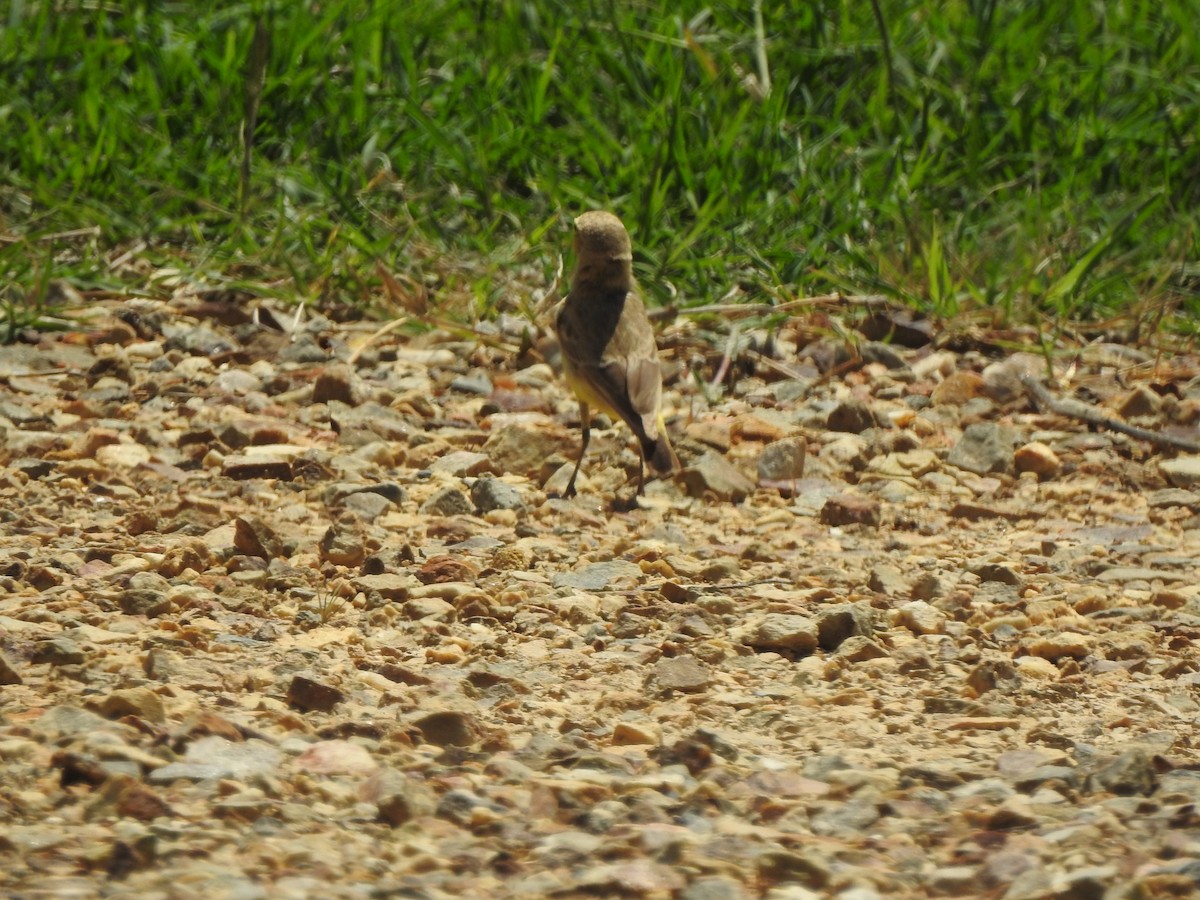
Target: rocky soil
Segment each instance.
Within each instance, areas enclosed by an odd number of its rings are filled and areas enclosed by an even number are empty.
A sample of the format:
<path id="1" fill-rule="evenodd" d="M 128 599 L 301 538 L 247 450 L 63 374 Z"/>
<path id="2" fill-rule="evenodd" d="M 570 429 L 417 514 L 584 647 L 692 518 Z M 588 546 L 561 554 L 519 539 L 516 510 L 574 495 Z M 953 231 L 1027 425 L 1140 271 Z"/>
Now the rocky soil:
<path id="1" fill-rule="evenodd" d="M 676 323 L 665 330 L 668 420 L 687 470 L 632 502 L 636 457 L 625 429 L 598 422 L 576 500 L 558 499 L 578 443 L 575 405 L 553 372 L 553 347 L 523 323 L 502 319 L 477 335 L 301 320 L 182 289 L 172 301 L 128 301 L 96 309 L 91 328 L 0 350 L 0 894 L 15 898 L 666 897 L 696 900 L 981 896 L 1015 899 L 1193 896 L 1200 884 L 1200 580 L 1200 460 L 1036 409 L 1018 376 L 1046 374 L 1045 358 L 959 341 L 952 350 L 897 331 L 913 348 L 858 340 L 859 354 L 798 319 L 755 349 Z M 1052 390 L 1159 432 L 1195 437 L 1200 408 L 1196 361 L 1096 343 L 1058 359 Z"/>

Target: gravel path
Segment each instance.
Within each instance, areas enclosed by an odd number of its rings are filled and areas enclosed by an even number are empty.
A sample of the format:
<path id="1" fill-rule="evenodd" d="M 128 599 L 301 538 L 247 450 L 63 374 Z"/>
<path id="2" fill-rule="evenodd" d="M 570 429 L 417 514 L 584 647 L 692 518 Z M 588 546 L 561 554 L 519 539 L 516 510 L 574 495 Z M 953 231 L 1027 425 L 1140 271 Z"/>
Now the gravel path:
<path id="1" fill-rule="evenodd" d="M 1042 357 L 864 344 L 860 361 L 796 325 L 773 336 L 775 364 L 752 374 L 739 364 L 705 397 L 682 366 L 700 339 L 685 325 L 670 328 L 666 409 L 685 472 L 631 502 L 637 457 L 626 431 L 597 423 L 576 500 L 558 500 L 578 444 L 574 403 L 536 345 L 520 356 L 521 324 L 503 322 L 479 342 L 435 331 L 418 338 L 310 319 L 294 335 L 257 324 L 237 304 L 203 303 L 183 291 L 172 303 L 134 302 L 102 309 L 94 330 L 0 349 L 0 893 L 15 898 L 663 897 L 696 900 L 981 896 L 1010 900 L 1193 896 L 1200 886 L 1200 652 L 1199 461 L 1037 411 L 1018 386 L 1021 374 L 1046 372 Z M 1194 438 L 1200 407 L 1195 359 L 1153 365 L 1135 350 L 1098 344 L 1073 357 L 1057 388 L 1125 421 Z"/>

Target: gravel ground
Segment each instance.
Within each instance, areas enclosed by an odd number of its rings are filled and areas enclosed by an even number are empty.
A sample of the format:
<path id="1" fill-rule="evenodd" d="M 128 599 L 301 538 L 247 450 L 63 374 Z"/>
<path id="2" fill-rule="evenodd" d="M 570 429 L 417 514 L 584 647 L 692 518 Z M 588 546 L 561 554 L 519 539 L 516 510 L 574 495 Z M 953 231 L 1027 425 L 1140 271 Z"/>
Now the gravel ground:
<path id="1" fill-rule="evenodd" d="M 860 358 L 797 323 L 780 330 L 755 374 L 737 357 L 714 386 L 719 358 L 686 323 L 668 328 L 666 412 L 685 471 L 632 497 L 637 458 L 626 430 L 598 422 L 575 500 L 558 499 L 578 445 L 575 405 L 552 370 L 553 348 L 543 341 L 521 351 L 521 323 L 503 321 L 476 341 L 436 331 L 414 338 L 311 318 L 289 335 L 230 303 L 209 303 L 183 291 L 171 302 L 133 301 L 98 309 L 93 330 L 0 349 L 0 892 L 14 898 L 656 897 L 695 900 L 982 896 L 1011 899 L 1194 896 L 1200 884 L 1200 759 L 1197 752 L 1200 610 L 1200 460 L 1035 409 L 1018 377 L 1046 372 L 1042 356 L 863 343 Z M 1052 389 L 1156 432 L 1194 438 L 1200 406 L 1195 359 L 1154 360 L 1131 348 L 1094 344 L 1072 357 Z"/>

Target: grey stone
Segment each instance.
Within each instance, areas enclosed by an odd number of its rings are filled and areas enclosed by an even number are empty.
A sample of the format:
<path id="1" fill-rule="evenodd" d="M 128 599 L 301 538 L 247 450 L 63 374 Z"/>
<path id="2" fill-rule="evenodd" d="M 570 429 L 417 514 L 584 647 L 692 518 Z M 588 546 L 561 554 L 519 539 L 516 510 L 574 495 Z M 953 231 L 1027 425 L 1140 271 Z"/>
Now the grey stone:
<path id="1" fill-rule="evenodd" d="M 357 566 L 362 564 L 366 557 L 366 549 L 361 536 L 356 531 L 336 525 L 328 528 L 318 545 L 318 552 L 321 559 L 340 566 Z"/>
<path id="2" fill-rule="evenodd" d="M 51 708 L 35 721 L 34 729 L 55 739 L 91 734 L 100 731 L 109 731 L 119 727 L 93 712 L 69 705 L 60 705 Z"/>
<path id="3" fill-rule="evenodd" d="M 36 645 L 32 655 L 32 663 L 48 663 L 52 665 L 75 665 L 82 664 L 85 659 L 85 654 L 78 644 L 64 637 L 60 636 L 41 641 Z"/>
<path id="4" fill-rule="evenodd" d="M 400 504 L 407 498 L 407 494 L 403 486 L 394 482 L 378 482 L 369 484 L 346 483 L 335 483 L 326 487 L 322 493 L 322 502 L 331 507 L 343 505 L 350 497 L 361 494 L 367 494 L 379 496 L 394 504 Z"/>
<path id="5" fill-rule="evenodd" d="M 23 680 L 18 670 L 4 653 L 0 650 L 0 685 L 13 685 L 22 684 Z"/>
<path id="6" fill-rule="evenodd" d="M 328 360 L 330 354 L 321 346 L 312 334 L 299 334 L 290 342 L 284 345 L 277 355 L 277 360 L 281 362 L 305 364 L 322 363 Z"/>
<path id="7" fill-rule="evenodd" d="M 504 808 L 466 789 L 458 788 L 447 792 L 437 802 L 435 813 L 438 817 L 451 821 L 461 826 L 470 826 L 476 810 L 482 808 L 494 813 L 505 812 Z"/>
<path id="8" fill-rule="evenodd" d="M 190 354 L 200 356 L 214 356 L 237 349 L 235 343 L 205 323 L 197 324 L 181 321 L 165 321 L 162 326 L 163 337 L 167 339 L 165 345 L 168 349 L 175 348 L 185 350 Z"/>
<path id="9" fill-rule="evenodd" d="M 235 527 L 234 546 L 242 553 L 248 556 L 269 560 L 286 555 L 283 541 L 271 526 L 257 516 L 249 515 L 240 515 L 235 517 Z"/>
<path id="10" fill-rule="evenodd" d="M 639 581 L 643 573 L 641 568 L 635 564 L 624 560 L 612 560 L 605 562 L 592 563 L 572 572 L 562 572 L 553 577 L 552 582 L 555 588 L 571 588 L 583 591 L 598 591 L 606 589 L 619 580 Z"/>
<path id="11" fill-rule="evenodd" d="M 518 489 L 496 478 L 486 477 L 475 480 L 470 489 L 471 499 L 480 513 L 484 513 L 494 510 L 511 510 L 520 512 L 525 510 L 525 504 Z"/>
<path id="12" fill-rule="evenodd" d="M 870 341 L 863 345 L 860 349 L 863 358 L 868 362 L 878 363 L 883 365 L 893 372 L 911 372 L 908 364 L 896 349 L 889 344 L 878 341 Z"/>
<path id="13" fill-rule="evenodd" d="M 416 818 L 432 815 L 436 808 L 436 800 L 432 792 L 424 783 L 408 777 L 393 768 L 383 768 L 373 774 L 363 783 L 358 792 L 360 798 L 376 807 L 378 818 L 392 827 L 398 827 Z"/>
<path id="14" fill-rule="evenodd" d="M 121 611 L 128 615 L 141 615 L 151 618 L 157 617 L 169 612 L 172 608 L 172 603 L 165 593 L 150 589 L 129 589 L 122 592 L 118 600 Z"/>
<path id="15" fill-rule="evenodd" d="M 802 438 L 786 438 L 769 443 L 761 453 L 757 462 L 757 471 L 760 482 L 792 481 L 803 478 L 806 458 L 806 441 Z"/>
<path id="16" fill-rule="evenodd" d="M 1200 494 L 1180 488 L 1168 488 L 1150 492 L 1146 497 L 1147 504 L 1152 508 L 1166 508 L 1174 506 L 1182 506 L 1194 509 L 1200 507 Z"/>
<path id="17" fill-rule="evenodd" d="M 1013 429 L 993 423 L 981 422 L 967 426 L 961 438 L 947 456 L 947 461 L 954 466 L 980 475 L 993 474 L 1012 474 L 1014 470 L 1013 451 L 1016 439 Z"/>
<path id="18" fill-rule="evenodd" d="M 722 876 L 711 876 L 697 879 L 687 886 L 679 895 L 680 900 L 746 900 L 751 896 L 741 883 L 731 878 Z"/>
<path id="19" fill-rule="evenodd" d="M 541 477 L 548 461 L 556 457 L 565 460 L 568 453 L 572 461 L 579 452 L 579 436 L 520 424 L 512 424 L 495 431 L 489 436 L 482 449 L 491 461 L 495 470 L 500 473 L 508 473 L 530 477 Z"/>
<path id="20" fill-rule="evenodd" d="M 899 569 L 893 566 L 880 564 L 873 567 L 868 577 L 867 585 L 869 589 L 896 599 L 907 594 L 911 597 L 911 590 L 906 580 Z"/>
<path id="21" fill-rule="evenodd" d="M 817 835 L 836 837 L 849 837 L 860 835 L 880 818 L 879 804 L 871 797 L 855 796 L 843 803 L 836 803 L 811 818 L 811 829 Z"/>
<path id="22" fill-rule="evenodd" d="M 458 478 L 479 475 L 490 470 L 491 464 L 489 457 L 485 454 L 476 451 L 462 450 L 456 450 L 445 454 L 433 462 L 428 468 L 433 472 L 444 472 Z"/>
<path id="23" fill-rule="evenodd" d="M 453 486 L 447 486 L 439 490 L 422 505 L 420 510 L 423 514 L 442 516 L 467 515 L 474 513 L 474 506 L 463 491 Z"/>
<path id="24" fill-rule="evenodd" d="M 848 399 L 838 404 L 829 414 L 826 421 L 826 428 L 830 431 L 860 434 L 870 428 L 878 426 L 879 422 L 871 408 L 864 401 L 857 399 Z"/>
<path id="25" fill-rule="evenodd" d="M 355 406 L 335 400 L 328 403 L 330 423 L 336 431 L 343 433 L 350 431 L 370 432 L 385 440 L 394 441 L 406 441 L 413 432 L 413 427 L 401 413 L 375 402 L 368 402 Z"/>
<path id="26" fill-rule="evenodd" d="M 660 660 L 655 664 L 653 677 L 656 684 L 661 690 L 688 693 L 698 692 L 707 688 L 711 680 L 710 674 L 705 666 L 692 656 L 679 656 Z"/>
<path id="27" fill-rule="evenodd" d="M 1151 582 L 1155 580 L 1161 580 L 1165 582 L 1174 582 L 1190 580 L 1189 573 L 1141 567 L 1125 566 L 1114 566 L 1101 572 L 1096 576 L 1098 581 L 1121 584 L 1137 581 Z"/>
<path id="28" fill-rule="evenodd" d="M 1021 577 L 1009 565 L 992 563 L 983 563 L 969 567 L 969 571 L 980 578 L 984 582 L 995 582 L 1020 587 L 1023 583 Z"/>
<path id="29" fill-rule="evenodd" d="M 364 491 L 354 493 L 346 497 L 342 504 L 342 508 L 360 522 L 372 523 L 387 512 L 394 506 L 395 502 L 382 494 Z"/>
<path id="30" fill-rule="evenodd" d="M 1128 751 L 1096 768 L 1089 776 L 1088 783 L 1093 790 L 1103 790 L 1120 796 L 1151 795 L 1157 787 L 1158 780 L 1150 759 L 1144 751 L 1135 749 Z"/>
<path id="31" fill-rule="evenodd" d="M 211 391 L 241 396 L 257 391 L 261 391 L 263 386 L 262 381 L 251 373 L 243 369 L 231 369 L 220 373 L 213 379 L 210 387 Z"/>
<path id="32" fill-rule="evenodd" d="M 816 615 L 819 646 L 825 650 L 834 650 L 841 646 L 848 638 L 855 636 L 870 637 L 874 630 L 872 612 L 867 604 L 847 603 L 821 608 Z"/>
<path id="33" fill-rule="evenodd" d="M 819 634 L 817 623 L 805 616 L 780 613 L 769 613 L 735 630 L 732 635 L 741 642 L 757 650 L 812 652 L 819 645 Z"/>
<path id="34" fill-rule="evenodd" d="M 188 747 L 184 759 L 155 769 L 147 776 L 150 781 L 161 783 L 182 779 L 197 781 L 226 778 L 244 780 L 257 776 L 268 776 L 276 773 L 283 759 L 281 751 L 261 740 L 253 739 L 242 742 L 235 742 L 219 736 L 211 735 L 194 740 Z"/>
<path id="35" fill-rule="evenodd" d="M 451 381 L 450 390 L 457 392 L 485 396 L 493 394 L 493 384 L 487 373 L 481 369 L 476 369 L 464 375 L 457 376 Z"/>
<path id="36" fill-rule="evenodd" d="M 755 484 L 744 474 L 721 454 L 709 450 L 692 464 L 684 469 L 680 477 L 687 494 L 694 497 L 707 497 L 724 502 L 739 502 L 755 490 Z"/>

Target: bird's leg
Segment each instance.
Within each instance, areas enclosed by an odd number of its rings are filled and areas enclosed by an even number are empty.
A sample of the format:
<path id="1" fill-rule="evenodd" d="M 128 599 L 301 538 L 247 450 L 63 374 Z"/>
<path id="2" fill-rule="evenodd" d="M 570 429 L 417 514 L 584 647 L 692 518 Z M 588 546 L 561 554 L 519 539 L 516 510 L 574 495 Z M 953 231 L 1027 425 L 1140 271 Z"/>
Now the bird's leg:
<path id="1" fill-rule="evenodd" d="M 645 454 L 639 440 L 638 445 L 639 460 L 638 483 L 636 496 L 644 496 L 644 482 Z"/>
<path id="2" fill-rule="evenodd" d="M 580 416 L 582 436 L 581 446 L 576 464 L 564 493 L 564 498 L 570 498 L 576 495 L 575 483 L 590 439 L 590 411 L 588 405 L 580 401 Z"/>

